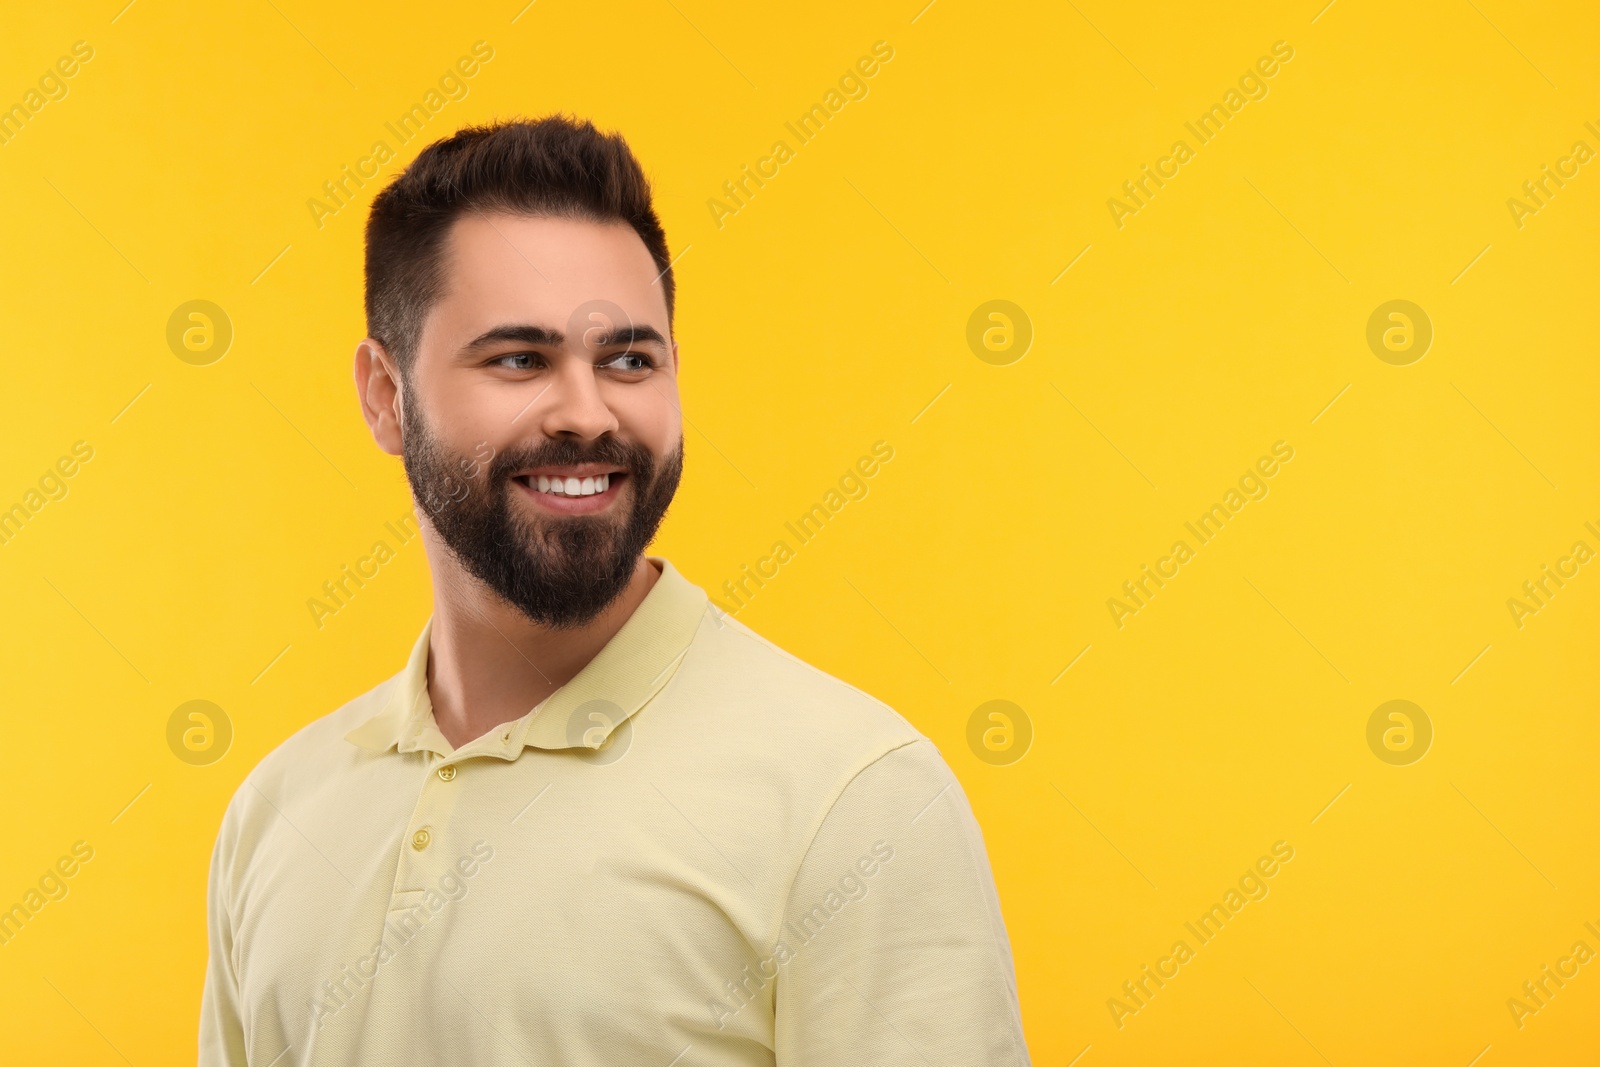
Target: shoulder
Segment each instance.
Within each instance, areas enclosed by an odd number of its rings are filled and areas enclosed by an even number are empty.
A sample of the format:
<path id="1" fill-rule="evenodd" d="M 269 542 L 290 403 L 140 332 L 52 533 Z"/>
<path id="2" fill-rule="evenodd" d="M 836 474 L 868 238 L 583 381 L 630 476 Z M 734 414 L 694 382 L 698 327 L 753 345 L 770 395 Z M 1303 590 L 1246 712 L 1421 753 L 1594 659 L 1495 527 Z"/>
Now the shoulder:
<path id="1" fill-rule="evenodd" d="M 710 604 L 675 683 L 702 725 L 713 729 L 719 738 L 746 754 L 771 753 L 792 764 L 825 763 L 848 778 L 894 749 L 927 739 L 907 718 L 878 698 L 792 654 Z"/>
<path id="2" fill-rule="evenodd" d="M 302 726 L 261 758 L 239 784 L 227 808 L 219 840 L 248 837 L 250 825 L 273 818 L 286 804 L 301 804 L 374 755 L 345 739 L 348 733 L 385 709 L 401 678 L 398 673 L 342 705 Z"/>
<path id="3" fill-rule="evenodd" d="M 345 738 L 348 733 L 385 709 L 400 682 L 398 673 L 330 712 L 306 724 L 284 740 L 260 760 L 250 777 L 259 780 L 280 780 L 297 770 L 327 770 L 330 763 L 343 762 L 359 749 Z"/>

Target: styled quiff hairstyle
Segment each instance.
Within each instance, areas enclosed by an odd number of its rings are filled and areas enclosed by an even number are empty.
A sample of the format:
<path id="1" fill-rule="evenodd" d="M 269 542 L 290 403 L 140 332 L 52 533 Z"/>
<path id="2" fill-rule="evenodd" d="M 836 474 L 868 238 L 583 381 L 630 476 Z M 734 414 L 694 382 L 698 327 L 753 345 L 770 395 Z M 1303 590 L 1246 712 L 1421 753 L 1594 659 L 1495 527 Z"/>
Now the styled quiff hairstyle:
<path id="1" fill-rule="evenodd" d="M 427 312 L 444 293 L 446 240 L 453 222 L 470 212 L 570 218 L 600 223 L 625 222 L 639 235 L 661 273 L 670 330 L 674 309 L 674 281 L 665 233 L 652 204 L 650 186 L 641 165 L 619 134 L 599 132 L 591 122 L 554 115 L 536 120 L 510 120 L 465 128 L 428 146 L 375 197 L 365 229 L 365 305 L 368 335 L 382 343 L 406 373 L 414 362 Z"/>

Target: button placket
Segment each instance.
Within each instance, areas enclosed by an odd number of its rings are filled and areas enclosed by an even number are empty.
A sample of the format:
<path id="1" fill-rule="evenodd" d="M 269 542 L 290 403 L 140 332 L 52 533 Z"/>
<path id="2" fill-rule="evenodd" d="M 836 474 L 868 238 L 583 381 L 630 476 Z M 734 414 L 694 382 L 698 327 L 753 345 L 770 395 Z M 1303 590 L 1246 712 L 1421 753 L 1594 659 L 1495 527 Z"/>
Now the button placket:
<path id="1" fill-rule="evenodd" d="M 405 909 L 415 905 L 453 860 L 446 845 L 450 836 L 448 831 L 463 785 L 463 769 L 458 762 L 444 762 L 448 758 L 438 753 L 429 753 L 413 810 L 401 833 L 400 844 L 391 896 L 390 909 Z"/>

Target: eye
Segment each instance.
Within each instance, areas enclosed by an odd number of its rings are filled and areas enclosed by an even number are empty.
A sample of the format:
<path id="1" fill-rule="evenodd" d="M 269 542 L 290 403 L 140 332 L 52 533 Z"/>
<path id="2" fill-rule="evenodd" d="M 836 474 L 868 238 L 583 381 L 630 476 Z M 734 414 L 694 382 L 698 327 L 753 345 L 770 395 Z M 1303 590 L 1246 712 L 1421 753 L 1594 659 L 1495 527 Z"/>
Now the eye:
<path id="1" fill-rule="evenodd" d="M 508 369 L 519 370 L 529 370 L 535 367 L 535 361 L 539 358 L 535 353 L 519 352 L 498 357 L 491 361 L 491 365 L 504 367 Z"/>
<path id="2" fill-rule="evenodd" d="M 655 364 L 653 359 L 646 353 L 634 351 L 628 351 L 609 358 L 601 365 L 606 366 L 615 366 L 618 370 L 631 371 L 639 371 L 652 369 Z"/>

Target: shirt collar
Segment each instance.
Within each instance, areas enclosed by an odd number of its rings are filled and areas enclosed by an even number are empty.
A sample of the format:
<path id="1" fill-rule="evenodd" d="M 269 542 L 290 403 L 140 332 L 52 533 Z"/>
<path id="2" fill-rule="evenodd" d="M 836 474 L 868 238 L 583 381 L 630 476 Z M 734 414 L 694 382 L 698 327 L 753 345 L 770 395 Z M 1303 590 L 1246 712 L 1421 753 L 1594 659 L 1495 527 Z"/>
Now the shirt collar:
<path id="1" fill-rule="evenodd" d="M 393 677 L 389 696 L 380 709 L 344 736 L 353 743 L 376 752 L 429 750 L 447 756 L 492 755 L 514 761 L 526 746 L 544 749 L 599 748 L 615 730 L 663 688 L 686 653 L 709 603 L 705 591 L 684 577 L 666 558 L 645 556 L 662 571 L 654 586 L 610 641 L 575 676 L 521 718 L 453 750 L 437 729 L 427 685 L 432 616 L 424 625 L 401 672 Z"/>

